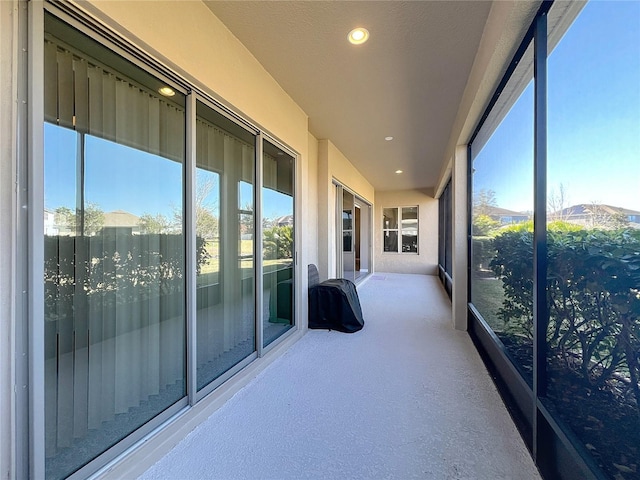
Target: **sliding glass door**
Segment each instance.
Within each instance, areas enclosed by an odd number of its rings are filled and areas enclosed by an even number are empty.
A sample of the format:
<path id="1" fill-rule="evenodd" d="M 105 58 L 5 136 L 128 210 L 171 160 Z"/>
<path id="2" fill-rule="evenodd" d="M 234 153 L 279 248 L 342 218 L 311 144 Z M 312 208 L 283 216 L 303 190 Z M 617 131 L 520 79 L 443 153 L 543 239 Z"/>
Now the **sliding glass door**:
<path id="1" fill-rule="evenodd" d="M 263 172 L 262 203 L 262 226 L 263 316 L 263 346 L 267 346 L 294 326 L 295 298 L 295 222 L 294 203 L 295 181 L 295 160 L 293 156 L 267 140 L 263 140 L 263 149 L 262 168 Z"/>
<path id="2" fill-rule="evenodd" d="M 32 211 L 44 211 L 44 234 L 33 234 L 34 252 L 42 248 L 45 262 L 33 261 L 34 279 L 44 275 L 44 295 L 32 292 L 34 305 L 44 305 L 44 313 L 30 326 L 33 354 L 31 457 L 35 475 L 46 479 L 87 478 L 190 405 L 194 405 L 296 328 L 295 201 L 296 157 L 289 149 L 265 138 L 259 129 L 188 85 L 188 81 L 161 68 L 154 61 L 113 39 L 103 39 L 91 24 L 70 17 L 51 3 L 44 3 L 43 84 L 45 110 L 33 113 L 43 120 L 43 164 L 35 160 L 31 191 L 44 191 L 44 206 L 37 200 Z M 37 183 L 42 168 L 43 186 Z"/>
<path id="3" fill-rule="evenodd" d="M 183 173 L 185 158 L 185 96 L 173 90 L 170 98 L 156 93 L 162 83 L 49 15 L 46 19 L 45 68 L 44 186 L 45 206 L 45 317 L 45 449 L 47 478 L 65 478 L 186 395 L 184 278 Z M 82 45 L 82 51 L 68 45 Z"/>
<path id="4" fill-rule="evenodd" d="M 340 184 L 334 182 L 335 190 L 335 209 L 336 221 L 335 225 L 336 239 L 336 277 L 349 279 L 354 282 L 369 273 L 371 266 L 371 205 L 367 202 Z"/>
<path id="5" fill-rule="evenodd" d="M 255 332 L 255 297 L 253 265 L 254 243 L 253 231 L 255 148 L 256 137 L 210 107 L 197 101 L 196 139 L 195 232 L 196 233 L 197 386 L 199 390 L 256 351 Z"/>
<path id="6" fill-rule="evenodd" d="M 354 195 L 343 189 L 341 215 L 342 213 L 342 255 L 343 259 L 342 263 L 343 269 L 342 277 L 355 282 L 355 214 Z"/>

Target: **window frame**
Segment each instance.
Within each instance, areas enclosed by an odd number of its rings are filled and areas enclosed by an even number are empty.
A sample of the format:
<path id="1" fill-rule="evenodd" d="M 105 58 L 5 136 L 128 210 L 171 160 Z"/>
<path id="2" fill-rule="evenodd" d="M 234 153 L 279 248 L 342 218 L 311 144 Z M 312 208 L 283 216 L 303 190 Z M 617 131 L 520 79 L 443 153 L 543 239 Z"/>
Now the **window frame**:
<path id="1" fill-rule="evenodd" d="M 420 255 L 419 240 L 420 235 L 419 228 L 419 216 L 420 212 L 419 205 L 404 205 L 400 206 L 382 207 L 382 234 L 384 239 L 386 233 L 396 232 L 397 238 L 397 251 L 391 251 L 385 250 L 385 244 L 384 240 L 381 242 L 382 246 L 382 253 L 394 255 L 397 254 L 416 255 Z M 403 251 L 402 232 L 408 228 L 403 227 L 403 209 L 412 209 L 416 208 L 416 251 Z M 384 223 L 384 216 L 385 210 L 395 210 L 398 223 L 396 228 L 385 228 Z"/>

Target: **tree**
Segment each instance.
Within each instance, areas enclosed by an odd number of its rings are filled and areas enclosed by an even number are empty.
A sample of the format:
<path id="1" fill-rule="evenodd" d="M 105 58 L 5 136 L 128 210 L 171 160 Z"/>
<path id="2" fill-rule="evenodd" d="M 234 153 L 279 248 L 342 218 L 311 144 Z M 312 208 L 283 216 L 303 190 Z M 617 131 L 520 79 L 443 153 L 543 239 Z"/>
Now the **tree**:
<path id="1" fill-rule="evenodd" d="M 95 204 L 88 202 L 83 209 L 73 210 L 67 207 L 59 207 L 54 210 L 54 221 L 60 227 L 67 229 L 70 234 L 90 236 L 96 234 L 104 225 L 104 212 Z"/>
<path id="2" fill-rule="evenodd" d="M 171 223 L 167 217 L 161 214 L 154 215 L 146 213 L 140 217 L 139 224 L 142 233 L 149 234 L 155 234 L 168 233 L 172 227 Z"/>
<path id="3" fill-rule="evenodd" d="M 275 226 L 270 229 L 264 231 L 264 238 L 263 243 L 265 251 L 265 258 L 270 259 L 289 259 L 293 257 L 293 227 L 289 225 L 284 226 Z"/>
<path id="4" fill-rule="evenodd" d="M 253 227 L 254 218 L 253 211 L 253 204 L 247 204 L 241 209 L 240 220 L 239 218 L 240 226 L 240 231 L 241 235 L 248 234 L 253 235 L 254 230 Z"/>
<path id="5" fill-rule="evenodd" d="M 488 215 L 484 214 L 480 214 L 478 215 L 474 215 L 473 220 L 472 228 L 472 232 L 474 236 L 488 236 L 495 232 L 500 226 L 500 222 L 492 218 Z"/>
<path id="6" fill-rule="evenodd" d="M 216 207 L 216 201 L 210 201 L 210 195 L 216 184 L 216 178 L 212 176 L 198 175 L 197 180 L 194 209 L 195 207 L 196 225 L 196 235 L 201 238 L 210 239 L 218 237 L 219 233 L 219 220 L 215 213 Z M 182 225 L 182 209 L 174 208 L 174 223 L 177 225 Z"/>
<path id="7" fill-rule="evenodd" d="M 551 188 L 548 194 L 547 202 L 548 216 L 549 221 L 567 221 L 573 212 L 568 207 L 570 202 L 567 189 L 562 182 L 560 183 L 558 189 Z"/>
<path id="8" fill-rule="evenodd" d="M 84 226 L 84 235 L 88 236 L 93 235 L 99 231 L 104 225 L 104 212 L 96 205 L 92 203 L 88 203 L 84 210 L 83 224 Z"/>
<path id="9" fill-rule="evenodd" d="M 496 192 L 490 189 L 482 189 L 474 195 L 473 202 L 473 216 L 485 215 L 489 216 L 491 213 L 492 207 L 497 207 Z"/>
<path id="10" fill-rule="evenodd" d="M 76 230 L 76 216 L 75 211 L 67 207 L 57 207 L 54 212 L 54 221 L 58 228 L 63 228 L 68 229 L 71 233 L 75 234 Z"/>
<path id="11" fill-rule="evenodd" d="M 219 225 L 218 218 L 214 216 L 210 210 L 204 208 L 196 209 L 196 236 L 209 240 L 218 237 L 219 231 Z"/>
<path id="12" fill-rule="evenodd" d="M 611 208 L 600 204 L 596 202 L 593 202 L 588 206 L 590 227 L 598 229 L 613 230 L 622 229 L 628 227 L 629 222 L 626 216 L 622 212 L 617 212 Z"/>

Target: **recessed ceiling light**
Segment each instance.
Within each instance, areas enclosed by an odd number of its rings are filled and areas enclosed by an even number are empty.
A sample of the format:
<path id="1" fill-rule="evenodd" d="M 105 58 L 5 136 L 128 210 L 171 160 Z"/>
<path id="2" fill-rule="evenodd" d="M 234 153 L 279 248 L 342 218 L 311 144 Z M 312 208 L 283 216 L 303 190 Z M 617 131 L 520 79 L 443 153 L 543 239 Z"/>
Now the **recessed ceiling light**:
<path id="1" fill-rule="evenodd" d="M 400 174 L 403 173 L 403 170 L 396 170 L 395 172 L 396 174 Z"/>
<path id="2" fill-rule="evenodd" d="M 386 142 L 387 141 L 389 141 L 393 140 L 394 137 L 392 136 L 389 136 L 385 137 Z"/>
<path id="3" fill-rule="evenodd" d="M 166 86 L 159 88 L 158 91 L 161 95 L 165 96 L 170 97 L 174 96 L 176 92 L 171 88 L 167 86 Z"/>
<path id="4" fill-rule="evenodd" d="M 362 44 L 367 41 L 369 37 L 369 33 L 367 29 L 360 27 L 358 27 L 349 32 L 348 37 L 349 42 L 356 45 Z"/>

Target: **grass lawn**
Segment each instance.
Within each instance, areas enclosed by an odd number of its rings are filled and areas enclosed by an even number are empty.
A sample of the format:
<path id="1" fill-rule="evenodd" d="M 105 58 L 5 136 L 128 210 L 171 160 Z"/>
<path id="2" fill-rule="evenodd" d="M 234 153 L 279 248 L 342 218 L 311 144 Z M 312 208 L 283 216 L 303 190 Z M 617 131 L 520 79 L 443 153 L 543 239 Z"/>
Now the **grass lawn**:
<path id="1" fill-rule="evenodd" d="M 209 256 L 207 262 L 201 265 L 199 279 L 198 283 L 209 284 L 217 283 L 217 276 L 220 270 L 220 264 L 219 241 L 207 241 L 205 248 Z M 243 278 L 247 278 L 253 276 L 253 240 L 241 240 L 240 245 L 240 263 L 239 268 L 241 268 L 243 273 Z M 268 260 L 263 260 L 263 265 L 264 273 L 269 273 L 291 265 L 292 259 L 270 259 Z"/>

